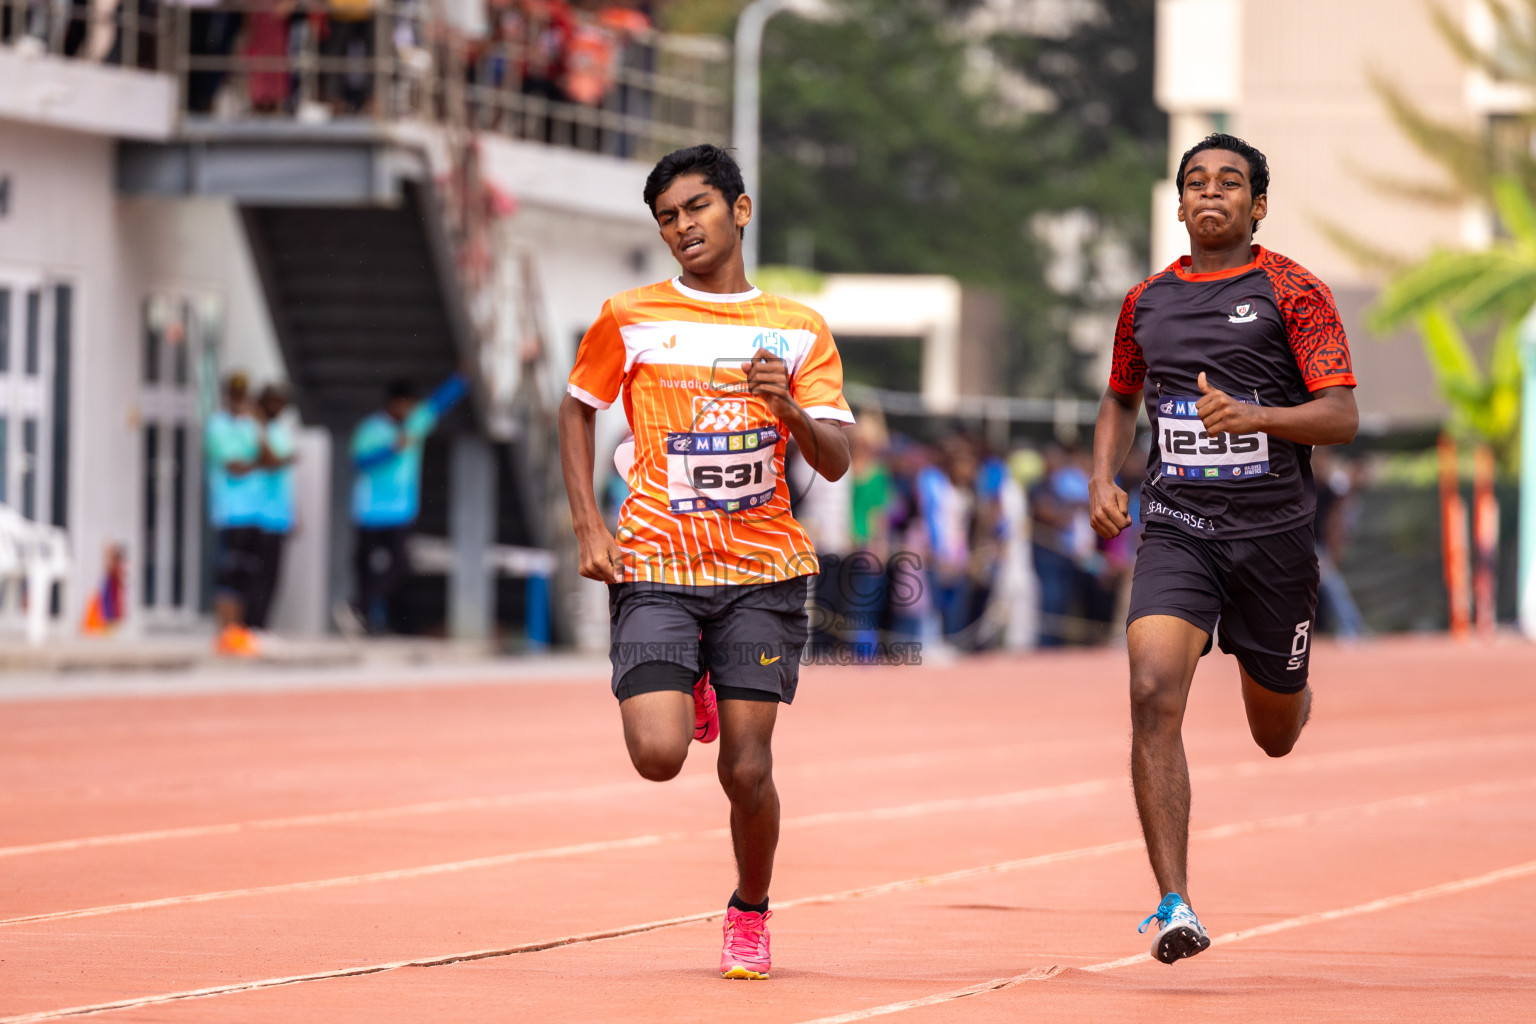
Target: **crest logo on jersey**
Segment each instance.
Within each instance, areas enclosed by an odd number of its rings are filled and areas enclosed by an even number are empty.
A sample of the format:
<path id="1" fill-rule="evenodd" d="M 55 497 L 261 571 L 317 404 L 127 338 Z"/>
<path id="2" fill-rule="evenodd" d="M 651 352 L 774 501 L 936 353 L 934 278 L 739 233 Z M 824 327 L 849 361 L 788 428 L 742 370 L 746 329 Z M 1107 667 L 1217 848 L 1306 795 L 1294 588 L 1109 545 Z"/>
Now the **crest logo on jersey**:
<path id="1" fill-rule="evenodd" d="M 755 339 L 754 344 L 757 348 L 765 349 L 778 358 L 787 360 L 789 353 L 789 341 L 780 332 L 771 330 L 760 333 Z"/>
<path id="2" fill-rule="evenodd" d="M 664 348 L 669 350 L 675 348 L 677 341 L 677 336 L 674 334 L 669 337 L 669 339 L 662 344 Z"/>
<path id="3" fill-rule="evenodd" d="M 1229 323 L 1249 323 L 1255 321 L 1258 317 L 1258 305 L 1253 299 L 1244 299 L 1233 303 L 1228 312 Z"/>
<path id="4" fill-rule="evenodd" d="M 745 430 L 748 426 L 748 398 L 713 398 L 699 396 L 694 398 L 694 424 L 692 429 L 697 432 L 728 432 Z"/>

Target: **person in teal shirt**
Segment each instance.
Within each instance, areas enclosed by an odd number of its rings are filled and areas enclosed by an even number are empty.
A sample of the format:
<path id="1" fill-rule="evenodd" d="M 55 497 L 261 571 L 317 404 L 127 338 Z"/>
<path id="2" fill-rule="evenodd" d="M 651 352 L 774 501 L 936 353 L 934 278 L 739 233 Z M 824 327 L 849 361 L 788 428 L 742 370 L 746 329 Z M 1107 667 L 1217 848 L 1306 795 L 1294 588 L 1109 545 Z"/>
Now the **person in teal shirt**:
<path id="1" fill-rule="evenodd" d="M 253 474 L 262 485 L 257 517 L 259 530 L 258 565 L 245 617 L 247 625 L 257 630 L 267 630 L 273 597 L 276 592 L 285 542 L 295 523 L 294 459 L 295 447 L 291 426 L 282 416 L 288 405 L 286 393 L 279 385 L 269 384 L 261 391 L 256 404 L 257 417 L 261 428 L 261 449 L 260 468 Z"/>
<path id="2" fill-rule="evenodd" d="M 404 379 L 389 385 L 384 409 L 365 418 L 355 429 L 350 447 L 354 473 L 352 512 L 356 535 L 355 568 L 357 583 L 356 611 L 372 634 L 386 630 L 389 599 L 408 573 L 406 542 L 419 510 L 422 453 L 426 439 L 440 420 L 465 394 L 468 386 L 462 374 L 454 374 L 424 400 L 418 401 L 414 384 Z"/>
<path id="3" fill-rule="evenodd" d="M 245 627 L 245 615 L 259 564 L 261 480 L 257 471 L 261 458 L 261 431 L 249 404 L 247 379 L 243 373 L 233 373 L 225 381 L 223 405 L 210 416 L 205 425 L 204 451 L 207 462 L 209 517 L 216 536 L 215 582 L 215 612 L 218 629 L 217 650 L 226 654 L 245 656 L 256 654 L 254 643 Z"/>

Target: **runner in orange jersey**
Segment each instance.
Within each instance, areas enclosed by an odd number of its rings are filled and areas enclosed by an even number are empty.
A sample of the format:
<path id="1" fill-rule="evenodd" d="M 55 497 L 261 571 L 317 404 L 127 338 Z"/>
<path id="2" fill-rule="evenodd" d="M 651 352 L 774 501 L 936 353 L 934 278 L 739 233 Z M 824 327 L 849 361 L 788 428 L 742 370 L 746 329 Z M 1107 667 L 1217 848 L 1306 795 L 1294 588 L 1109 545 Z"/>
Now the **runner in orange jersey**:
<path id="1" fill-rule="evenodd" d="M 678 278 L 613 296 L 582 340 L 559 413 L 562 468 L 580 550 L 581 574 L 610 584 L 612 682 L 632 763 L 643 777 L 663 782 L 680 772 L 691 740 L 722 739 L 717 773 L 731 804 L 730 823 L 739 882 L 726 911 L 721 971 L 728 978 L 766 978 L 770 970 L 768 895 L 781 812 L 771 773 L 771 739 L 779 704 L 792 702 L 807 631 L 807 584 L 819 569 L 813 545 L 792 515 L 783 470 L 785 445 L 792 437 L 815 472 L 835 481 L 849 468 L 850 452 L 843 426 L 854 421 L 842 392 L 842 365 L 827 326 L 814 310 L 752 289 L 745 275 L 741 240 L 753 212 L 738 167 L 727 152 L 704 144 L 663 157 L 647 180 L 644 197 L 682 273 Z M 595 412 L 621 398 L 634 438 L 634 457 L 616 536 L 603 524 L 593 490 Z"/>

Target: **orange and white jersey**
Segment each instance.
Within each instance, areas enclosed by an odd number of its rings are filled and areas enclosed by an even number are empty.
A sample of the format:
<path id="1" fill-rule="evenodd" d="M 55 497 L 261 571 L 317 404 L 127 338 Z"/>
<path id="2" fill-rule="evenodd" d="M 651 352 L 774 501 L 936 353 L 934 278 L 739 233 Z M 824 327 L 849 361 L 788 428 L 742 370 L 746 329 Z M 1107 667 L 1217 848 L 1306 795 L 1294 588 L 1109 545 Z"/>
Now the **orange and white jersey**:
<path id="1" fill-rule="evenodd" d="M 626 553 L 623 580 L 696 585 L 771 583 L 819 571 L 818 559 L 804 529 L 792 518 L 783 465 L 788 432 L 763 400 L 747 393 L 742 367 L 762 347 L 786 361 L 792 397 L 811 418 L 853 423 L 853 416 L 842 392 L 842 365 L 833 340 L 820 314 L 800 304 L 755 290 L 730 295 L 699 292 L 674 279 L 613 296 L 581 342 L 567 388 L 571 395 L 599 410 L 620 398 L 634 437 L 634 461 L 626 476 L 631 493 L 620 509 L 616 540 Z"/>

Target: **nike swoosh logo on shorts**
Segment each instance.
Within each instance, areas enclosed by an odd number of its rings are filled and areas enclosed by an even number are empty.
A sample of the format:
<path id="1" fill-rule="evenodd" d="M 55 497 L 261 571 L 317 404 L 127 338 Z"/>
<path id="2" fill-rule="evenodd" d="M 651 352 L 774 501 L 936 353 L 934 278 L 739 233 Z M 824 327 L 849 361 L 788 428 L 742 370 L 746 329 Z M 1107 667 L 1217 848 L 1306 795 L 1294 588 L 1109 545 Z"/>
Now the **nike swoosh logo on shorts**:
<path id="1" fill-rule="evenodd" d="M 783 656 L 776 656 L 773 658 L 768 658 L 765 652 L 760 654 L 760 664 L 764 666 L 768 666 L 778 661 Z"/>

